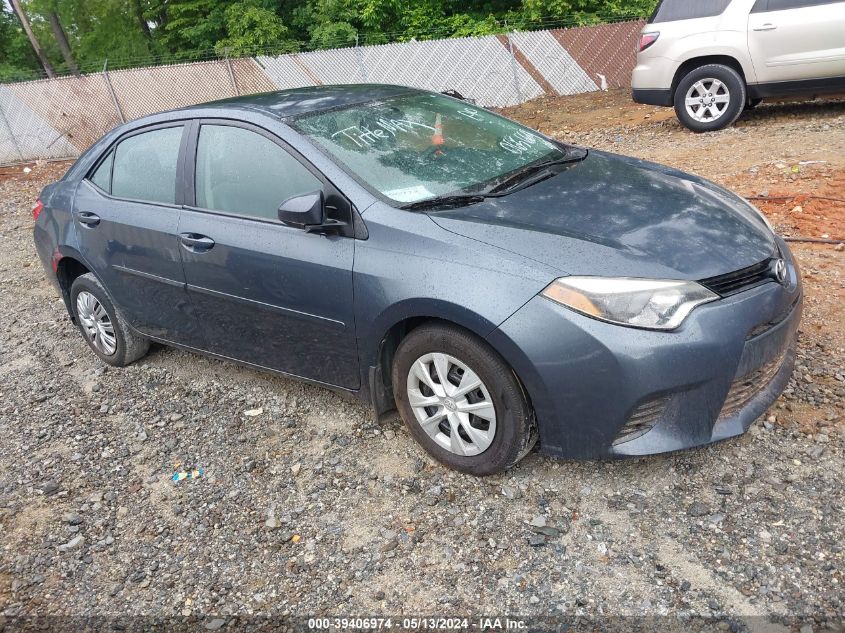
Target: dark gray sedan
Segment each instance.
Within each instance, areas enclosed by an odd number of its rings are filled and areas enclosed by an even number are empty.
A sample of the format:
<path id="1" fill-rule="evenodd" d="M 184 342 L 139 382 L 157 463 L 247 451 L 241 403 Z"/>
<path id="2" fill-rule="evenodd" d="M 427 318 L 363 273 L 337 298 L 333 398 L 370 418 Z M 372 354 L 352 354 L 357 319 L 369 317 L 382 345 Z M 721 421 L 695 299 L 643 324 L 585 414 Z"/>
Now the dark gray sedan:
<path id="1" fill-rule="evenodd" d="M 749 202 L 705 180 L 660 165 L 563 144 L 457 98 L 396 86 L 364 85 L 315 87 L 238 98 L 145 117 L 114 129 L 82 156 L 60 182 L 47 186 L 33 210 L 37 251 L 91 349 L 104 362 L 120 367 L 141 358 L 154 340 L 356 394 L 381 414 L 397 408 L 414 438 L 435 458 L 455 469 L 476 474 L 497 473 L 515 464 L 537 442 L 550 455 L 583 458 L 647 454 L 696 446 L 742 433 L 780 395 L 792 371 L 802 294 L 798 271 L 787 246 Z"/>

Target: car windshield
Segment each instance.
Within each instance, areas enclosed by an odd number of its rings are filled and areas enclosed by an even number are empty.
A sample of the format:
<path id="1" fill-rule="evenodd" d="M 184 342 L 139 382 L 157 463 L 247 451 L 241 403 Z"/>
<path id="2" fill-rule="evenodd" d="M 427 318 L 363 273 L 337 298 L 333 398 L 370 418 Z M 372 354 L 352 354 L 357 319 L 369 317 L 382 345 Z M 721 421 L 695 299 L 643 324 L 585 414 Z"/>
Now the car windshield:
<path id="1" fill-rule="evenodd" d="M 293 127 L 319 145 L 373 190 L 398 203 L 407 204 L 449 195 L 471 194 L 481 192 L 530 165 L 563 159 L 565 151 L 539 134 L 514 122 L 466 102 L 430 93 L 415 93 L 302 116 L 292 122 Z"/>

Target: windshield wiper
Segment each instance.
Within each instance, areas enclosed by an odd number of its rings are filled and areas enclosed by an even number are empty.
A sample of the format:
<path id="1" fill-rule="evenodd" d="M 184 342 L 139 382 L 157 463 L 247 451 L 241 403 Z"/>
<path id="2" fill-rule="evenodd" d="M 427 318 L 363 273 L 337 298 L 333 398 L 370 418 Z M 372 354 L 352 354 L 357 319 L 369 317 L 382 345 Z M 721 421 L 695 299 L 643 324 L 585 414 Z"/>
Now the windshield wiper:
<path id="1" fill-rule="evenodd" d="M 435 197 L 406 204 L 399 208 L 409 210 L 422 210 L 433 209 L 454 208 L 472 205 L 483 201 L 490 196 L 479 194 L 463 194 L 459 195 L 451 195 Z"/>
<path id="2" fill-rule="evenodd" d="M 587 157 L 589 151 L 584 149 L 582 153 L 565 156 L 561 158 L 532 164 L 525 167 L 514 173 L 484 192 L 486 194 L 492 194 L 505 192 L 509 193 L 536 183 L 555 175 L 553 167 L 581 161 Z"/>
<path id="3" fill-rule="evenodd" d="M 584 160 L 589 152 L 585 149 L 579 154 L 567 155 L 561 158 L 531 164 L 516 172 L 489 188 L 474 194 L 460 194 L 440 196 L 405 204 L 399 208 L 407 210 L 424 210 L 457 208 L 479 203 L 486 199 L 502 197 L 510 193 L 555 175 L 554 167 Z"/>

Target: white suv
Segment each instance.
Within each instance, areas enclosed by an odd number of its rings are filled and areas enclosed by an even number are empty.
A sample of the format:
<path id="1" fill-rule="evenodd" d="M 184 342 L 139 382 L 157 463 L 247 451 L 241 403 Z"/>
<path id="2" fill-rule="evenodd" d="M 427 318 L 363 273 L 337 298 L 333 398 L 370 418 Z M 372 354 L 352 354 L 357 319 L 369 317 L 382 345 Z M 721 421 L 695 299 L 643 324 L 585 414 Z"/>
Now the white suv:
<path id="1" fill-rule="evenodd" d="M 662 0 L 642 31 L 637 62 L 632 78 L 633 100 L 640 103 L 674 107 L 681 124 L 696 132 L 717 130 L 732 124 L 746 107 L 754 107 L 765 97 L 845 92 L 845 1 L 821 0 Z"/>

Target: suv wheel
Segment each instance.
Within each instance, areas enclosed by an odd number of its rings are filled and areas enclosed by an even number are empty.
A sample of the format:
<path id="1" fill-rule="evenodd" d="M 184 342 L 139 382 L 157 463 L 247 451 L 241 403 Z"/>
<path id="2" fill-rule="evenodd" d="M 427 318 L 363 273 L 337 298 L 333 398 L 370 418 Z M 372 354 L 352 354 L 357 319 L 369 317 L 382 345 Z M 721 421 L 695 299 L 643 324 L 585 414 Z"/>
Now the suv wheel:
<path id="1" fill-rule="evenodd" d="M 694 69 L 685 75 L 677 85 L 674 95 L 674 105 L 677 117 L 684 126 L 695 132 L 703 132 L 719 130 L 731 125 L 741 114 L 747 101 L 746 85 L 743 79 L 733 68 L 719 64 L 709 64 Z"/>
<path id="2" fill-rule="evenodd" d="M 411 435 L 436 459 L 450 468 L 474 475 L 486 475 L 501 472 L 516 464 L 535 444 L 537 435 L 533 412 L 515 375 L 500 356 L 479 338 L 457 327 L 437 324 L 418 327 L 402 340 L 396 352 L 392 370 L 392 383 L 398 409 Z"/>
<path id="3" fill-rule="evenodd" d="M 97 277 L 90 272 L 79 277 L 72 283 L 70 297 L 76 323 L 93 352 L 104 362 L 110 365 L 120 367 L 127 365 L 144 356 L 149 348 L 149 341 L 132 332 L 122 315 L 116 310 L 104 288 Z"/>

